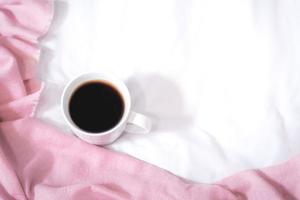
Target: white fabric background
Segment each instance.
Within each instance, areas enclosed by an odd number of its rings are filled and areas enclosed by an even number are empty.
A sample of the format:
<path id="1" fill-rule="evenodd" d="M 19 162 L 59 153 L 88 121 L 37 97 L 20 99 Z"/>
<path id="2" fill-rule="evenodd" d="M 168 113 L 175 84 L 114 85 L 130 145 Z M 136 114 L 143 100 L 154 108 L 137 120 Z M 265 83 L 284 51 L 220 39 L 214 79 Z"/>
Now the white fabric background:
<path id="1" fill-rule="evenodd" d="M 283 161 L 300 152 L 300 11 L 300 0 L 179 0 L 76 0 L 68 1 L 56 0 L 56 12 L 51 30 L 42 43 L 42 52 L 39 72 L 41 79 L 47 83 L 38 109 L 37 116 L 65 130 L 70 131 L 63 120 L 60 110 L 60 97 L 66 82 L 78 74 L 90 71 L 111 72 L 126 82 L 133 97 L 133 109 L 153 117 L 155 129 L 148 135 L 126 134 L 108 148 L 124 152 L 170 171 L 180 176 L 196 181 L 210 183 L 244 169 L 269 166 Z"/>

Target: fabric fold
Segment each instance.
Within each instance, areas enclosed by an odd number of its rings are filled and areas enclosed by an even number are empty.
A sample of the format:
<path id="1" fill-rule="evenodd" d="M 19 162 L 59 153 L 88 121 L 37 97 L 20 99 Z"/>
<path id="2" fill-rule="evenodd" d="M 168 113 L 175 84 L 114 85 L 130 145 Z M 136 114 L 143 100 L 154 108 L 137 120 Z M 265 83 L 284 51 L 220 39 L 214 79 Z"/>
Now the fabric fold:
<path id="1" fill-rule="evenodd" d="M 53 2 L 48 0 L 41 1 L 39 0 L 29 0 L 25 1 L 17 0 L 12 1 L 0 0 L 0 63 L 1 67 L 0 74 L 0 121 L 20 119 L 20 118 L 32 116 L 38 101 L 41 92 L 43 88 L 41 82 L 36 79 L 36 66 L 38 62 L 40 51 L 38 44 L 38 39 L 46 33 L 49 28 L 53 15 Z"/>

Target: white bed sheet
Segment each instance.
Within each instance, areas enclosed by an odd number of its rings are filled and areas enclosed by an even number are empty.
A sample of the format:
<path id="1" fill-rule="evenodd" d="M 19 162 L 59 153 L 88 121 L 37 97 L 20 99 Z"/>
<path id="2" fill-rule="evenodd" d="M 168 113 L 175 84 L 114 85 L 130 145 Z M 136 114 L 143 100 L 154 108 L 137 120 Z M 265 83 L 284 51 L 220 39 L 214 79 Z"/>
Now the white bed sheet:
<path id="1" fill-rule="evenodd" d="M 88 71 L 110 72 L 124 80 L 132 93 L 134 110 L 147 114 L 154 120 L 154 128 L 150 135 L 126 134 L 108 148 L 126 153 L 170 171 L 177 175 L 196 181 L 210 183 L 244 169 L 269 166 L 283 161 L 300 152 L 300 14 L 300 1 L 296 0 L 165 0 L 114 0 L 110 1 L 100 0 L 75 0 L 69 1 L 55 0 L 56 11 L 53 24 L 49 33 L 42 41 L 42 52 L 38 75 L 47 83 L 38 109 L 37 116 L 69 132 L 60 112 L 60 97 L 66 82 L 75 76 Z"/>

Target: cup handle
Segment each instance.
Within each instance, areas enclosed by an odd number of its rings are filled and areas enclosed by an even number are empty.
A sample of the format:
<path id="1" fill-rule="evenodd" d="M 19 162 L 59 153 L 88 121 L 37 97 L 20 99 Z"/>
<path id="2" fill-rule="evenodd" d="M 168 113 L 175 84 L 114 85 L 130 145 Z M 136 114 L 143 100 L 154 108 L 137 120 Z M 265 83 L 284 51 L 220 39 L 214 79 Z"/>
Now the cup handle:
<path id="1" fill-rule="evenodd" d="M 137 133 L 146 134 L 150 132 L 152 124 L 151 120 L 146 116 L 142 114 L 131 111 L 129 115 L 129 117 L 127 121 L 127 125 L 126 126 L 125 131 L 129 133 Z"/>

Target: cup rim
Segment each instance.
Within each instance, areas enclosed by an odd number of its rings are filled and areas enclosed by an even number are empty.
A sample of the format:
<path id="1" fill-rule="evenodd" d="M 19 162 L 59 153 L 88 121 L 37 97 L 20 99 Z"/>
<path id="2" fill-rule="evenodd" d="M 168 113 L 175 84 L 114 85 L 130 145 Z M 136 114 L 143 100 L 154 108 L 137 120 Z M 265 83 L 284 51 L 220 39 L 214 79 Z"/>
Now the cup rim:
<path id="1" fill-rule="evenodd" d="M 67 123 L 76 135 L 79 133 L 90 137 L 93 136 L 103 136 L 111 133 L 115 131 L 124 124 L 127 120 L 130 113 L 131 107 L 131 98 L 127 87 L 124 82 L 112 75 L 107 73 L 93 72 L 89 72 L 87 73 L 83 73 L 71 79 L 66 85 L 63 90 L 60 103 L 61 105 L 61 110 L 64 118 Z M 78 86 L 93 80 L 104 81 L 110 84 L 117 89 L 121 96 L 124 102 L 124 111 L 122 117 L 116 125 L 110 129 L 102 132 L 98 132 L 94 133 L 86 131 L 78 127 L 73 121 L 70 115 L 69 115 L 68 105 L 71 96 L 72 95 L 67 96 L 68 91 L 71 94 L 78 88 Z M 74 89 L 69 89 L 76 83 Z M 96 76 L 99 78 L 89 78 L 89 76 L 96 77 Z M 84 79 L 81 82 L 80 79 Z M 77 84 L 76 81 L 80 81 Z"/>

